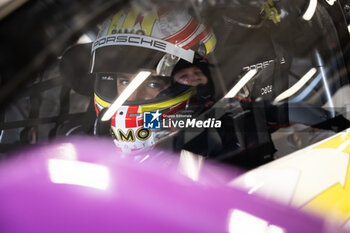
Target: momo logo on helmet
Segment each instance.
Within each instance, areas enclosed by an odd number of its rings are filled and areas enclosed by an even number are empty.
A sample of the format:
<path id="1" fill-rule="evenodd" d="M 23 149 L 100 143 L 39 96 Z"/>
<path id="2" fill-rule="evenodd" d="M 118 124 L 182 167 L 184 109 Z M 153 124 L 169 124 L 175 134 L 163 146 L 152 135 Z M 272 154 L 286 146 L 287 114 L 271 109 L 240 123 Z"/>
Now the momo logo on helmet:
<path id="1" fill-rule="evenodd" d="M 151 137 L 151 131 L 148 129 L 142 128 L 138 128 L 140 129 L 134 130 L 130 129 L 126 131 L 119 129 L 118 130 L 112 129 L 111 132 L 112 135 L 115 140 L 125 142 L 135 142 L 136 140 L 137 139 L 141 141 L 144 141 Z"/>
<path id="2" fill-rule="evenodd" d="M 158 109 L 157 111 L 145 112 L 143 114 L 143 118 L 144 122 L 143 127 L 146 129 L 160 129 L 161 127 L 161 118 L 160 120 L 161 112 L 160 114 Z"/>
<path id="3" fill-rule="evenodd" d="M 159 51 L 173 55 L 181 58 L 187 61 L 192 63 L 194 58 L 194 51 L 190 49 L 186 50 L 176 45 L 166 41 L 147 36 L 134 34 L 115 34 L 101 37 L 94 42 L 92 46 L 92 53 L 96 50 L 101 47 L 116 45 L 125 45 L 139 47 L 147 48 Z"/>

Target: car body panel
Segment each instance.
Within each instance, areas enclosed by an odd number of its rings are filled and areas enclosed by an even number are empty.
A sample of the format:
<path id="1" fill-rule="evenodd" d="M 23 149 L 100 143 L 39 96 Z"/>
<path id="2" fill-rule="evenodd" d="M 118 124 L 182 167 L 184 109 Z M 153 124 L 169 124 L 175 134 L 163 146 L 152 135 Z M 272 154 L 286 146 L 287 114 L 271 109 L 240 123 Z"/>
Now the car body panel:
<path id="1" fill-rule="evenodd" d="M 350 129 L 346 130 L 320 142 L 314 144 L 304 149 L 300 150 L 246 173 L 231 183 L 247 189 L 249 193 L 258 193 L 262 195 L 285 203 L 290 205 L 319 215 L 335 221 L 341 225 L 349 222 L 350 214 L 350 168 L 349 164 L 350 148 Z"/>
<path id="2" fill-rule="evenodd" d="M 87 137 L 57 142 L 24 151 L 0 165 L 0 227 L 3 232 L 88 232 L 251 232 L 335 232 L 329 230 L 323 220 L 258 196 L 247 194 L 239 189 L 227 186 L 227 181 L 240 173 L 209 162 L 203 163 L 198 171 L 198 176 L 194 179 L 182 172 L 183 168 L 178 157 L 164 154 L 156 159 L 136 161 L 115 152 L 114 145 L 110 142 Z M 188 160 L 184 163 L 193 168 L 194 161 Z"/>

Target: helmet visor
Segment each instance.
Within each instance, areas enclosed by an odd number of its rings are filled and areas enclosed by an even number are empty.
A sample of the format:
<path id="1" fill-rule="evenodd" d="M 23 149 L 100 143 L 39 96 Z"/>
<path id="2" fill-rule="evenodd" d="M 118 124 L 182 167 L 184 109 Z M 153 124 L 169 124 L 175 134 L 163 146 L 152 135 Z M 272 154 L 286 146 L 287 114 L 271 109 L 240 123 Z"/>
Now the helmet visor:
<path id="1" fill-rule="evenodd" d="M 181 48 L 173 48 L 164 41 L 164 51 L 160 51 L 161 49 L 145 47 L 138 45 L 134 46 L 122 44 L 122 45 L 113 44 L 99 47 L 94 44 L 92 52 L 91 72 L 97 74 L 95 85 L 95 93 L 101 99 L 110 103 L 123 93 L 128 86 L 137 78 L 140 71 L 150 71 L 151 73 L 145 80 L 138 84 L 134 91 L 130 93 L 125 103 L 127 105 L 151 103 L 169 99 L 187 90 L 192 85 L 185 85 L 185 87 L 177 85 L 173 85 L 175 80 L 172 76 L 172 72 L 180 59 L 186 59 L 189 64 L 193 63 L 194 51 L 190 50 L 185 50 Z M 155 44 L 155 41 L 146 45 Z M 149 36 L 148 41 L 152 40 Z M 156 40 L 160 43 L 161 40 Z"/>

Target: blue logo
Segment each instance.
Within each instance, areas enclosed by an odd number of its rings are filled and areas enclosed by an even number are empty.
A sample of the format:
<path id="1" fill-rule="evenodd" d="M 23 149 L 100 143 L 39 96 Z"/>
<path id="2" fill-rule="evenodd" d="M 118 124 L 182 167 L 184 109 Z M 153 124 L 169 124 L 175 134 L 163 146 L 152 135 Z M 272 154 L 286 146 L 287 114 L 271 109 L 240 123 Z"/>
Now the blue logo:
<path id="1" fill-rule="evenodd" d="M 143 127 L 147 129 L 160 129 L 161 127 L 161 117 L 160 119 L 161 113 L 160 114 L 158 109 L 157 111 L 145 112 L 143 114 L 143 118 L 144 122 Z"/>

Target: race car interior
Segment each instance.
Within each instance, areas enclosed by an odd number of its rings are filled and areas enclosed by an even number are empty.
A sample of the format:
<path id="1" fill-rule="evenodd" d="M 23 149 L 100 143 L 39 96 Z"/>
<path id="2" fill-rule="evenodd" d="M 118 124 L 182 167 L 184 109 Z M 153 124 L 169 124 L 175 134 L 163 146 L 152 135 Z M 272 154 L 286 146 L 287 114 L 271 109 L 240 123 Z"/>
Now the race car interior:
<path id="1" fill-rule="evenodd" d="M 213 118 L 221 120 L 223 126 L 218 129 L 198 129 L 194 130 L 178 129 L 170 136 L 165 137 L 158 146 L 167 150 L 178 151 L 184 149 L 214 160 L 246 168 L 253 168 L 288 154 L 350 127 L 348 113 L 350 105 L 349 73 L 350 63 L 348 22 L 343 10 L 344 0 L 332 5 L 320 0 L 312 19 L 306 15 L 308 5 L 303 1 L 254 0 L 218 1 L 152 1 L 131 1 L 140 8 L 157 6 L 157 10 L 171 5 L 173 9 L 185 11 L 198 21 L 209 26 L 216 36 L 216 45 L 213 51 L 205 56 L 214 94 L 212 106 L 200 110 L 196 117 L 203 119 Z M 84 5 L 63 0 L 61 5 L 50 5 L 49 1 L 26 3 L 26 7 L 37 13 L 38 21 L 46 21 L 39 27 L 34 24 L 15 34 L 1 32 L 3 41 L 14 41 L 10 44 L 1 43 L 2 58 L 1 77 L 0 151 L 3 158 L 16 149 L 58 138 L 76 135 L 90 135 L 110 137 L 110 123 L 104 124 L 96 114 L 94 100 L 94 93 L 100 84 L 91 70 L 92 55 L 91 48 L 105 19 L 129 4 L 128 1 L 96 1 Z M 0 25 L 7 28 L 22 24 L 21 11 L 15 11 Z M 119 59 L 125 59 L 123 65 L 141 58 L 139 51 L 131 49 L 120 55 Z M 13 51 L 22 49 L 28 57 L 17 58 Z M 117 96 L 116 86 L 109 86 L 111 94 Z M 67 4 L 72 5 L 66 13 L 61 13 Z"/>

